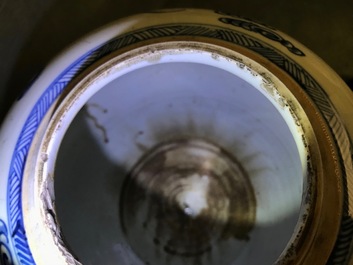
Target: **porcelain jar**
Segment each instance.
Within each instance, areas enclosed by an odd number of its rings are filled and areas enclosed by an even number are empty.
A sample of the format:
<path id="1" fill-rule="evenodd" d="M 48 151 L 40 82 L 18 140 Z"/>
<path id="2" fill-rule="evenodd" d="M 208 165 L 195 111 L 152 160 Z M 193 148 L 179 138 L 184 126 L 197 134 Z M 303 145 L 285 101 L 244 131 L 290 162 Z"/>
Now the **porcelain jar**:
<path id="1" fill-rule="evenodd" d="M 220 12 L 188 9 L 174 9 L 141 14 L 115 22 L 82 39 L 55 59 L 15 104 L 2 125 L 0 137 L 0 247 L 2 264 L 29 265 L 114 264 L 127 265 L 198 264 L 236 265 L 242 264 L 350 264 L 353 230 L 352 185 L 353 94 L 336 73 L 307 48 L 282 32 L 258 22 Z"/>

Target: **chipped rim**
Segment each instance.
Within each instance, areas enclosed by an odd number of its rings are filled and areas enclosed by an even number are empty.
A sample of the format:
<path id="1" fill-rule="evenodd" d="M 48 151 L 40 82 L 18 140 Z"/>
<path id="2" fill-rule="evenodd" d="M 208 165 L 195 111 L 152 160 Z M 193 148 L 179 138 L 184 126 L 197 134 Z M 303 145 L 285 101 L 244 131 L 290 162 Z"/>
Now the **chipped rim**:
<path id="1" fill-rule="evenodd" d="M 191 41 L 159 41 L 152 43 L 143 43 L 131 50 L 114 52 L 107 57 L 97 62 L 82 74 L 69 88 L 69 92 L 62 96 L 46 115 L 43 124 L 38 131 L 29 153 L 24 178 L 24 192 L 23 196 L 24 214 L 24 221 L 31 250 L 38 265 L 52 263 L 54 259 L 57 264 L 81 264 L 65 246 L 55 214 L 53 186 L 53 169 L 58 148 L 67 128 L 79 110 L 91 96 L 106 84 L 121 75 L 135 69 L 137 65 L 144 64 L 148 65 L 158 63 L 166 54 L 172 55 L 196 55 L 213 57 L 213 63 L 223 61 L 223 67 L 220 63 L 216 67 L 223 68 L 226 64 L 240 67 L 251 76 L 261 78 L 262 94 L 268 98 L 283 116 L 290 128 L 300 150 L 302 163 L 305 172 L 304 190 L 300 216 L 294 233 L 286 248 L 278 259 L 277 264 L 286 264 L 294 261 L 300 264 L 313 260 L 319 263 L 327 260 L 335 242 L 339 227 L 341 216 L 338 205 L 342 205 L 342 197 L 337 193 L 342 184 L 339 180 L 340 173 L 337 163 L 323 163 L 323 159 L 334 160 L 334 155 L 336 151 L 326 125 L 314 104 L 291 79 L 274 66 L 268 66 L 264 60 L 249 52 L 239 47 L 234 48 L 222 47 L 213 43 Z M 323 249 L 330 249 L 329 253 L 325 256 L 322 249 L 313 249 L 312 244 L 316 239 L 325 234 L 326 241 Z M 325 177 L 332 173 L 336 175 L 335 185 L 326 182 Z M 337 212 L 335 218 L 330 220 L 329 224 L 321 220 L 332 214 L 332 210 Z M 334 202 L 327 203 L 331 196 L 335 198 Z M 51 253 L 46 256 L 42 253 Z"/>

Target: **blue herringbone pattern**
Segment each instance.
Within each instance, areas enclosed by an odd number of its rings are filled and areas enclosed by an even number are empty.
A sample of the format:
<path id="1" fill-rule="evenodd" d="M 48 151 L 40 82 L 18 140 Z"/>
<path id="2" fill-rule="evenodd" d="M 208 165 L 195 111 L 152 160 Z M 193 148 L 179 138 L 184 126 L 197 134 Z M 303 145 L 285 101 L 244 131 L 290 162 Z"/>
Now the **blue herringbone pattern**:
<path id="1" fill-rule="evenodd" d="M 18 261 L 20 265 L 34 265 L 35 263 L 33 259 L 28 245 L 23 222 L 21 199 L 22 192 L 21 190 L 23 171 L 29 149 L 34 136 L 41 121 L 53 102 L 54 102 L 63 91 L 69 82 L 96 59 L 98 53 L 94 52 L 90 52 L 78 60 L 65 71 L 49 86 L 35 105 L 27 119 L 18 139 L 14 152 L 10 169 L 8 183 L 8 212 L 9 226 L 13 245 L 15 248 Z"/>

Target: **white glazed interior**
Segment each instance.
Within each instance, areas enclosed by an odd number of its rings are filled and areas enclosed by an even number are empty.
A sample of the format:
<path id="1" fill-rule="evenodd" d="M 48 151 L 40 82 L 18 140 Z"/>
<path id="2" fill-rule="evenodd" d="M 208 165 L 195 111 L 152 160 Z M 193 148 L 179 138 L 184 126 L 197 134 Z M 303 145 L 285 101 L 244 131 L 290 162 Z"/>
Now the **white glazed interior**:
<path id="1" fill-rule="evenodd" d="M 274 264 L 291 239 L 298 221 L 306 177 L 306 151 L 302 141 L 302 133 L 285 102 L 277 90 L 282 84 L 263 67 L 238 54 L 243 61 L 229 59 L 204 50 L 178 48 L 139 54 L 128 63 L 119 65 L 85 88 L 85 92 L 79 95 L 72 93 L 67 97 L 76 97 L 73 104 L 66 106 L 60 121 L 52 122 L 54 130 L 47 132 L 48 143 L 42 145 L 38 156 L 43 166 L 39 175 L 55 175 L 55 201 L 58 219 L 65 237 L 70 247 L 83 264 L 142 264 L 126 244 L 119 222 L 119 194 L 123 179 L 144 152 L 160 142 L 181 136 L 189 136 L 210 140 L 232 153 L 243 166 L 248 174 L 255 192 L 257 206 L 256 213 L 256 223 L 248 241 L 235 241 L 233 251 L 237 251 L 237 259 L 231 262 L 223 260 L 224 264 L 260 264 Z M 157 265 L 153 259 L 154 252 L 142 254 L 153 264 Z M 217 249 L 211 254 L 227 257 L 227 253 Z M 203 259 L 202 264 L 214 264 Z M 266 73 L 266 78 L 258 73 Z M 39 191 L 43 184 L 39 182 Z M 35 248 L 44 248 L 36 244 Z"/>

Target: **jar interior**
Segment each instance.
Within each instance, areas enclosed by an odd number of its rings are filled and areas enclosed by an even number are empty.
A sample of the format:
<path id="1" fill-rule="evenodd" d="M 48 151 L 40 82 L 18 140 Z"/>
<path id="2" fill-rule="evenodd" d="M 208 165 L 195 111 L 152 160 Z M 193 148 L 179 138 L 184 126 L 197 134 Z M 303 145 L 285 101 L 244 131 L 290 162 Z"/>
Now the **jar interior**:
<path id="1" fill-rule="evenodd" d="M 63 139 L 57 156 L 54 181 L 56 211 L 67 245 L 83 264 L 142 264 L 160 265 L 203 264 L 231 265 L 246 264 L 273 264 L 285 249 L 293 234 L 300 215 L 305 174 L 302 164 L 303 158 L 290 126 L 294 120 L 269 99 L 271 95 L 263 89 L 263 78 L 255 75 L 245 78 L 206 63 L 180 62 L 170 62 L 150 65 L 130 72 L 111 81 L 90 98 L 73 120 Z M 159 150 L 171 150 L 169 156 L 194 168 L 194 164 L 211 163 L 210 178 L 203 178 L 204 173 L 186 171 L 181 174 L 158 167 L 149 177 L 156 176 L 154 186 L 158 193 L 158 200 L 149 198 L 151 185 L 144 184 L 150 168 L 145 172 L 140 170 L 144 161 L 163 162 L 166 156 L 159 157 Z M 169 199 L 163 185 L 174 178 L 182 187 L 174 196 L 188 201 L 188 210 L 164 204 Z M 224 174 L 227 162 L 220 162 L 222 170 L 212 172 L 219 153 L 226 154 L 223 161 L 228 161 L 242 172 L 238 178 L 230 173 L 231 182 L 224 182 Z M 206 213 L 206 209 L 214 210 L 218 207 L 223 210 L 199 219 L 190 213 Z M 223 185 L 222 192 L 210 194 L 219 183 Z M 238 226 L 240 234 L 223 232 Z M 168 149 L 172 143 L 192 143 Z M 139 187 L 131 185 L 132 180 L 139 183 Z M 250 212 L 252 217 L 243 220 Z M 224 201 L 222 196 L 232 198 Z M 254 82 L 247 82 L 250 77 Z M 228 217 L 238 215 L 235 219 Z"/>

